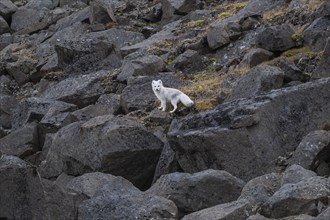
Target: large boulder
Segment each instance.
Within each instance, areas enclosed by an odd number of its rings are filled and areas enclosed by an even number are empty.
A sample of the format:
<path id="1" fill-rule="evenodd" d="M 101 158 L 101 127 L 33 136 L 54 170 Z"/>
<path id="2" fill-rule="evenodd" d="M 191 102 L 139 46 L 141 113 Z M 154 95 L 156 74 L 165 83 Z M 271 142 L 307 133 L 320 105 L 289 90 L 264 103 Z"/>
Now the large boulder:
<path id="1" fill-rule="evenodd" d="M 194 174 L 182 173 L 172 173 L 161 177 L 157 181 L 147 192 L 149 193 L 167 198 L 173 201 L 177 206 L 181 215 L 184 215 L 193 212 L 219 204 L 233 201 L 237 199 L 245 183 L 241 180 L 224 171 L 210 170 L 206 170 Z"/>
<path id="2" fill-rule="evenodd" d="M 325 164 L 328 168 L 328 175 L 330 172 L 330 167 L 327 165 L 330 161 L 330 132 L 323 130 L 317 130 L 319 131 L 314 131 L 310 133 L 302 140 L 297 148 L 293 153 L 293 157 L 289 159 L 289 164 L 296 164 L 302 166 L 303 168 L 312 170 L 317 172 L 319 167 Z"/>
<path id="3" fill-rule="evenodd" d="M 20 7 L 12 16 L 12 20 L 10 26 L 13 31 L 19 31 L 29 27 L 37 26 L 45 20 L 47 19 L 47 18 L 50 14 L 50 10 L 46 8 L 36 9 L 37 8 Z"/>
<path id="4" fill-rule="evenodd" d="M 288 167 L 283 174 L 281 182 L 281 185 L 288 184 L 292 184 L 300 182 L 300 181 L 308 179 L 317 175 L 316 173 L 310 170 L 305 169 L 302 167 L 298 165 L 295 164 Z"/>
<path id="5" fill-rule="evenodd" d="M 255 178 L 249 181 L 244 187 L 238 200 L 245 199 L 249 200 L 252 204 L 261 205 L 268 201 L 268 200 L 281 186 L 281 175 L 276 173 L 269 173 L 271 174 L 266 174 Z"/>
<path id="6" fill-rule="evenodd" d="M 177 70 L 181 71 L 186 74 L 193 74 L 198 72 L 204 69 L 204 66 L 202 56 L 196 51 L 188 49 L 177 57 L 173 61 L 171 65 L 172 69 L 173 67 L 176 72 Z"/>
<path id="7" fill-rule="evenodd" d="M 238 80 L 237 85 L 235 86 L 227 100 L 228 101 L 240 98 L 244 98 L 251 97 L 267 92 L 273 89 L 278 89 L 282 87 L 284 78 L 284 72 L 280 68 L 272 66 L 266 65 L 261 65 L 254 68 L 250 71 L 244 76 Z"/>
<path id="8" fill-rule="evenodd" d="M 75 218 L 78 205 L 84 198 L 80 197 L 77 193 L 66 193 L 56 184 L 50 181 L 40 178 L 36 172 L 35 168 L 31 166 L 26 162 L 16 157 L 4 155 L 0 157 L 0 191 L 1 195 L 0 200 L 0 218 L 7 219 L 39 219 L 43 220 L 50 219 L 60 219 L 67 220 Z"/>
<path id="9" fill-rule="evenodd" d="M 128 219 L 176 219 L 177 215 L 177 209 L 173 202 L 167 199 L 142 192 L 135 187 L 128 181 L 120 177 L 108 177 L 102 181 L 98 180 L 88 180 L 82 178 L 86 175 L 78 178 L 84 181 L 82 183 L 76 183 L 74 188 L 75 188 L 91 196 L 91 198 L 85 201 L 79 206 L 78 215 L 78 220 L 100 219 L 98 220 L 115 219 L 113 220 Z M 94 178 L 95 175 L 89 174 L 90 178 Z M 99 187 L 99 189 L 94 192 L 95 187 Z M 78 186 L 82 184 L 82 188 Z M 79 179 L 74 179 L 73 181 L 78 180 Z"/>
<path id="10" fill-rule="evenodd" d="M 144 55 L 146 56 L 142 56 L 135 59 L 130 59 L 126 57 L 125 56 L 125 60 L 123 64 L 121 73 L 118 75 L 117 79 L 120 81 L 127 81 L 129 77 L 135 76 L 139 76 L 154 75 L 165 70 L 165 65 L 163 61 L 160 57 L 153 55 Z"/>
<path id="11" fill-rule="evenodd" d="M 305 135 L 312 131 L 325 126 L 330 123 L 330 104 L 327 97 L 330 92 L 330 77 L 320 80 L 273 91 L 266 95 L 245 99 L 240 99 L 222 104 L 211 110 L 188 116 L 182 119 L 172 121 L 168 136 L 172 148 L 176 153 L 179 164 L 185 172 L 196 172 L 210 168 L 222 169 L 246 181 L 274 170 L 276 166 L 273 161 L 278 157 L 294 150 Z"/>
<path id="12" fill-rule="evenodd" d="M 261 48 L 254 48 L 250 50 L 249 51 L 244 57 L 241 63 L 244 65 L 246 65 L 251 68 L 260 64 L 271 59 L 274 55 L 272 52 L 265 50 Z"/>
<path id="13" fill-rule="evenodd" d="M 256 42 L 258 46 L 264 49 L 274 52 L 284 51 L 289 49 L 295 47 L 295 43 L 292 38 L 292 36 L 295 32 L 294 31 L 289 24 L 285 23 L 286 24 L 267 27 L 256 36 Z"/>
<path id="14" fill-rule="evenodd" d="M 54 111 L 61 112 L 72 111 L 77 109 L 77 106 L 72 104 L 67 103 L 60 101 L 50 100 L 42 98 L 35 97 L 32 97 L 21 100 L 19 103 L 14 109 L 12 115 L 12 125 L 14 129 L 16 129 L 22 126 L 27 123 L 35 121 L 40 122 L 41 119 L 45 116 L 47 112 L 51 109 Z"/>
<path id="15" fill-rule="evenodd" d="M 330 37 L 330 30 L 324 27 L 328 27 L 330 24 L 330 18 L 328 17 L 322 17 L 313 21 L 313 23 L 308 26 L 304 31 L 303 34 L 303 38 L 311 50 L 316 51 L 320 51 L 324 50 L 326 43 L 328 37 Z"/>
<path id="16" fill-rule="evenodd" d="M 8 135 L 0 139 L 0 152 L 4 153 L 5 154 L 19 156 L 20 158 L 24 158 L 38 151 L 39 149 L 39 145 L 38 134 L 37 125 L 36 123 L 32 123 L 26 125 L 20 129 L 16 130 Z"/>
<path id="17" fill-rule="evenodd" d="M 145 189 L 150 186 L 159 157 L 163 147 L 163 143 L 142 125 L 135 121 L 110 115 L 106 115 L 93 118 L 86 122 L 79 122 L 73 123 L 61 129 L 55 136 L 45 161 L 42 164 L 40 171 L 42 176 L 48 178 L 59 176 L 62 172 L 76 176 L 87 172 L 98 171 L 119 175 L 124 177 L 140 188 Z"/>
<path id="18" fill-rule="evenodd" d="M 86 121 L 92 118 L 99 116 L 105 115 L 116 114 L 120 112 L 120 96 L 115 94 L 105 94 L 100 96 L 100 97 L 94 105 L 89 105 L 81 109 L 77 110 L 72 113 L 73 116 L 79 120 L 84 121 Z"/>
<path id="19" fill-rule="evenodd" d="M 108 30 L 96 32 L 92 32 L 79 36 L 73 36 L 73 38 L 57 42 L 55 48 L 58 58 L 60 67 L 65 69 L 66 72 L 84 73 L 102 69 L 109 68 L 118 68 L 121 64 L 121 56 L 118 52 L 120 48 L 128 45 L 128 42 L 134 44 L 144 40 L 143 34 L 136 32 L 126 31 L 119 29 L 113 28 Z"/>
<path id="20" fill-rule="evenodd" d="M 12 1 L 8 0 L 4 0 L 0 2 L 0 16 L 1 16 L 8 22 L 10 21 L 11 17 L 11 16 L 17 9 L 18 8 Z"/>
<path id="21" fill-rule="evenodd" d="M 74 104 L 81 108 L 95 103 L 100 96 L 104 93 L 104 89 L 102 85 L 102 80 L 106 79 L 108 75 L 108 72 L 104 70 L 91 74 L 83 75 L 81 76 L 68 78 L 59 82 L 55 85 L 46 89 L 42 94 L 41 97 L 48 100 L 55 100 L 62 101 Z"/>
<path id="22" fill-rule="evenodd" d="M 295 215 L 302 214 L 310 214 L 315 215 L 319 214 L 316 204 L 327 198 L 330 193 L 330 181 L 326 178 L 316 176 L 299 182 L 294 184 L 286 184 L 281 187 L 267 202 L 263 207 L 262 213 L 264 213 L 266 217 L 271 216 L 278 218 Z"/>
<path id="23" fill-rule="evenodd" d="M 214 50 L 222 47 L 229 44 L 232 40 L 236 40 L 238 38 L 242 35 L 242 28 L 237 19 L 233 18 L 229 18 L 224 20 L 218 21 L 216 21 L 210 25 L 210 29 L 207 34 L 207 41 L 210 48 Z"/>

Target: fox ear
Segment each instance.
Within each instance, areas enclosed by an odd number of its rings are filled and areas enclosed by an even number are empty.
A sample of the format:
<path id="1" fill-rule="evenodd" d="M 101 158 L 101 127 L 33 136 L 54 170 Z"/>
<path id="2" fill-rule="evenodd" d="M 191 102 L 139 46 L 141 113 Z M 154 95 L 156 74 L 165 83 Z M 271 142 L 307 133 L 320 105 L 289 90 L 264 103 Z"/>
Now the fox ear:
<path id="1" fill-rule="evenodd" d="M 161 84 L 162 84 L 162 81 L 160 80 L 157 81 Z"/>
<path id="2" fill-rule="evenodd" d="M 155 84 L 156 81 L 154 80 L 152 80 L 152 84 Z"/>

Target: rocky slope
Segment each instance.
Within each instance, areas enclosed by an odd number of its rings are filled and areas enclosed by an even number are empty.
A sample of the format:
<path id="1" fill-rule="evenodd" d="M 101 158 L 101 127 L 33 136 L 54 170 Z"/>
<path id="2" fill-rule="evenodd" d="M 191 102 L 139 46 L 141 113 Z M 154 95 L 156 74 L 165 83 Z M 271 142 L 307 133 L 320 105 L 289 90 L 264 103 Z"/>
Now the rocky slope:
<path id="1" fill-rule="evenodd" d="M 1 0 L 0 8 L 0 219 L 204 219 L 249 220 L 269 219 L 326 220 L 330 217 L 330 1 L 324 0 L 140 0 Z M 151 80 L 161 79 L 166 87 L 180 88 L 196 102 L 192 109 L 182 107 L 174 114 L 157 110 L 159 103 L 151 88 Z"/>

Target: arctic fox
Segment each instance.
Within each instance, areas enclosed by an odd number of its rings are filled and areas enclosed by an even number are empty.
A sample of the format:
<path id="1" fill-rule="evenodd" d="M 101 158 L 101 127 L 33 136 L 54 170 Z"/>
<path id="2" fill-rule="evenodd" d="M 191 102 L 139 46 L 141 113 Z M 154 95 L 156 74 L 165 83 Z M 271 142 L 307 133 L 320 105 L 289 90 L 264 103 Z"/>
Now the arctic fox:
<path id="1" fill-rule="evenodd" d="M 177 103 L 180 101 L 187 107 L 191 107 L 194 103 L 187 95 L 177 89 L 164 87 L 162 82 L 161 80 L 155 81 L 157 80 L 153 80 L 152 83 L 152 88 L 154 92 L 157 97 L 161 102 L 161 106 L 158 108 L 165 112 L 166 106 L 166 102 L 168 99 L 171 103 L 173 107 L 173 110 L 169 112 L 172 113 L 176 111 L 177 107 Z"/>

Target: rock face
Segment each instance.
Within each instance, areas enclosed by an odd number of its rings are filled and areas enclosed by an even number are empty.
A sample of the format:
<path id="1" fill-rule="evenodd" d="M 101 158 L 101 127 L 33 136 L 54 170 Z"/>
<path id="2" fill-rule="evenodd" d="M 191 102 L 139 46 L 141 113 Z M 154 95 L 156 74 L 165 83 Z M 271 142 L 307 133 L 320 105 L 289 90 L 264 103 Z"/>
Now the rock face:
<path id="1" fill-rule="evenodd" d="M 281 187 L 267 202 L 267 204 L 264 208 L 266 213 L 270 211 L 271 213 L 270 215 L 276 217 L 274 218 L 279 218 L 287 216 L 296 215 L 300 213 L 311 214 L 318 214 L 317 208 L 315 204 L 320 200 L 326 197 L 330 193 L 330 189 L 329 180 L 325 178 L 319 177 L 312 177 L 310 178 L 299 182 L 295 184 L 286 184 Z"/>
<path id="2" fill-rule="evenodd" d="M 293 29 L 287 24 L 286 24 L 278 26 L 274 26 L 266 28 L 258 35 L 256 40 L 258 45 L 262 48 L 271 51 L 284 51 L 289 49 L 295 46 L 295 42 L 292 40 L 292 36 L 294 33 Z"/>
<path id="3" fill-rule="evenodd" d="M 274 169 L 275 164 L 272 163 L 277 157 L 293 150 L 298 145 L 300 140 L 309 132 L 317 128 L 325 126 L 330 120 L 329 115 L 324 105 L 330 91 L 330 80 L 329 78 L 293 87 L 274 91 L 269 94 L 250 99 L 243 99 L 234 101 L 220 105 L 213 110 L 190 116 L 183 119 L 172 122 L 169 134 L 170 144 L 177 154 L 177 158 L 181 167 L 187 172 L 197 172 L 209 168 L 214 168 L 223 169 L 244 180 L 248 180 L 270 170 Z M 306 117 L 306 112 L 309 112 L 308 117 Z M 306 97 L 312 98 L 307 100 Z"/>
<path id="4" fill-rule="evenodd" d="M 122 176 L 126 178 L 140 188 L 145 189 L 150 185 L 153 178 L 154 171 L 163 146 L 163 144 L 159 139 L 149 132 L 140 124 L 134 121 L 109 115 L 94 118 L 84 123 L 80 122 L 71 124 L 61 129 L 55 136 L 46 159 L 43 164 L 40 170 L 42 176 L 48 178 L 57 176 L 64 172 L 70 175 L 81 175 L 84 173 L 94 171 L 100 171 Z"/>
<path id="5" fill-rule="evenodd" d="M 327 38 L 330 37 L 330 30 L 324 28 L 330 25 L 330 18 L 328 17 L 322 17 L 317 19 L 309 26 L 304 30 L 303 37 L 311 49 L 315 51 L 319 51 L 323 50 L 326 44 Z"/>
<path id="6" fill-rule="evenodd" d="M 107 182 L 94 193 L 89 192 L 89 190 L 83 189 L 84 193 L 91 195 L 91 198 L 85 201 L 79 206 L 78 215 L 78 219 L 82 220 L 95 218 L 98 219 L 140 219 L 176 219 L 177 213 L 177 209 L 173 202 L 164 198 L 156 196 L 152 196 L 149 194 L 141 192 L 128 181 L 120 177 L 107 178 Z"/>
<path id="7" fill-rule="evenodd" d="M 328 163 L 330 160 L 329 151 L 330 153 L 330 132 L 322 130 L 317 130 L 319 131 L 314 131 L 308 134 L 301 142 L 297 148 L 294 152 L 292 157 L 289 161 L 289 164 L 297 164 L 301 166 L 306 169 L 317 171 L 319 167 L 323 165 Z M 330 168 L 327 164 L 328 171 Z"/>
<path id="8" fill-rule="evenodd" d="M 186 214 L 219 204 L 233 201 L 237 199 L 244 184 L 244 182 L 224 171 L 210 170 L 206 170 L 195 174 L 179 173 L 174 173 L 162 176 L 147 192 L 152 194 L 161 196 L 172 200 L 177 206 L 181 214 Z"/>
<path id="9" fill-rule="evenodd" d="M 233 90 L 230 96 L 226 101 L 234 100 L 239 98 L 243 98 L 252 97 L 269 91 L 273 89 L 277 89 L 282 87 L 284 78 L 284 72 L 280 69 L 276 67 L 265 65 L 261 65 L 253 69 L 238 81 L 236 86 Z"/>

